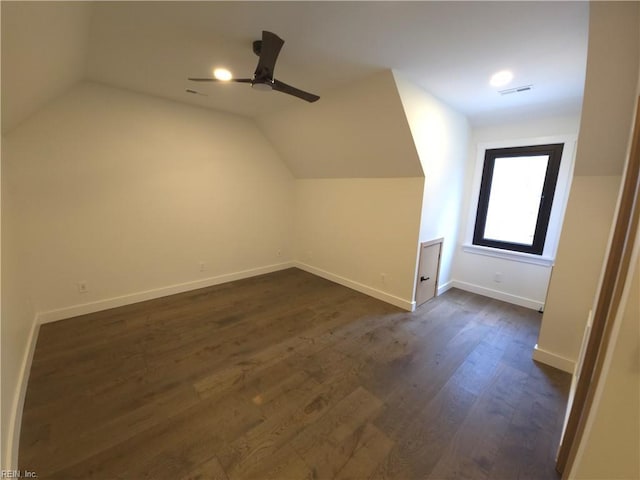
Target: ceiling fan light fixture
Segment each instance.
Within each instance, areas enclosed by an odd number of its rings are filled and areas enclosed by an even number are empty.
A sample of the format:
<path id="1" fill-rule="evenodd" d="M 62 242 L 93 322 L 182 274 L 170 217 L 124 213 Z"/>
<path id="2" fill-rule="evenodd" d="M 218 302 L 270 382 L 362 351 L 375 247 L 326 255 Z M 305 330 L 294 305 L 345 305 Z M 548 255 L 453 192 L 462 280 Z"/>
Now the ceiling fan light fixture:
<path id="1" fill-rule="evenodd" d="M 266 31 L 262 31 L 262 40 L 254 42 L 254 53 L 257 53 L 259 57 L 258 64 L 252 78 L 233 78 L 230 71 L 220 68 L 214 69 L 214 78 L 199 78 L 189 77 L 187 80 L 197 82 L 221 82 L 247 83 L 257 90 L 268 91 L 276 91 L 296 97 L 311 103 L 317 101 L 320 97 L 311 93 L 301 90 L 274 78 L 273 73 L 279 53 L 285 41 L 272 32 Z"/>
<path id="2" fill-rule="evenodd" d="M 499 87 L 504 86 L 511 82 L 513 78 L 513 73 L 508 70 L 502 70 L 493 74 L 490 80 L 490 85 L 494 87 Z"/>
<path id="3" fill-rule="evenodd" d="M 222 81 L 229 81 L 233 78 L 232 74 L 228 69 L 222 68 L 216 68 L 213 73 L 214 77 L 219 80 Z"/>

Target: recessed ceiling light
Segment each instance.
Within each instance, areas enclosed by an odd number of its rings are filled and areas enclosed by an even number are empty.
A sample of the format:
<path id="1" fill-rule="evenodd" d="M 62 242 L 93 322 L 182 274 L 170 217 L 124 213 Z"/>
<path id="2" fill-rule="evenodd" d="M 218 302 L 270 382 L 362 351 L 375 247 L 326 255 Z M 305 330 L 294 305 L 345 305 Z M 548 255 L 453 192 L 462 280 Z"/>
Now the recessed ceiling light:
<path id="1" fill-rule="evenodd" d="M 496 87 L 500 87 L 508 84 L 513 78 L 513 73 L 507 70 L 502 70 L 492 75 L 490 81 L 490 85 Z"/>
<path id="2" fill-rule="evenodd" d="M 215 78 L 221 81 L 228 81 L 232 79 L 232 75 L 230 71 L 226 69 L 222 68 L 216 68 L 213 73 Z"/>

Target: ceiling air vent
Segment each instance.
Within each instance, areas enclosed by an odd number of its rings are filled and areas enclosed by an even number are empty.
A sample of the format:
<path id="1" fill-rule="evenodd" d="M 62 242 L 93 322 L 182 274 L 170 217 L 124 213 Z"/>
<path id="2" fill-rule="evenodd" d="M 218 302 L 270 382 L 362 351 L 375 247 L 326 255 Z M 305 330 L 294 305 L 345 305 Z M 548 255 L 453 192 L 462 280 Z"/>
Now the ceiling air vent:
<path id="1" fill-rule="evenodd" d="M 533 89 L 533 85 L 524 85 L 526 86 L 522 86 L 503 90 L 497 92 L 501 95 L 507 95 L 516 93 L 520 93 L 532 90 Z"/>

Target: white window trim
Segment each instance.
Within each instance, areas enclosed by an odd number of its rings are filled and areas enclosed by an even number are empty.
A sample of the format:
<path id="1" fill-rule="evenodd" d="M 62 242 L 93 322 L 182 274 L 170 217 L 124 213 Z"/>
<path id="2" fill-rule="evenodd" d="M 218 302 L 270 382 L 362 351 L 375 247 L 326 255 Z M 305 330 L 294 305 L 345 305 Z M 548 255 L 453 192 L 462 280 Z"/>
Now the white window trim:
<path id="1" fill-rule="evenodd" d="M 468 253 L 495 257 L 518 262 L 549 266 L 553 265 L 559 241 L 560 233 L 568 199 L 573 175 L 577 135 L 573 134 L 561 135 L 518 139 L 498 142 L 482 142 L 477 144 L 476 159 L 470 201 L 471 206 L 463 240 L 463 250 Z M 564 145 L 551 214 L 544 249 L 542 255 L 538 255 L 476 245 L 473 244 L 473 236 L 485 155 L 486 150 L 491 149 L 553 144 L 554 143 L 563 143 Z"/>
<path id="2" fill-rule="evenodd" d="M 533 254 L 501 249 L 478 245 L 468 244 L 464 244 L 463 247 L 464 252 L 499 258 L 524 263 L 546 266 L 552 266 L 554 262 L 554 258 L 537 255 Z"/>

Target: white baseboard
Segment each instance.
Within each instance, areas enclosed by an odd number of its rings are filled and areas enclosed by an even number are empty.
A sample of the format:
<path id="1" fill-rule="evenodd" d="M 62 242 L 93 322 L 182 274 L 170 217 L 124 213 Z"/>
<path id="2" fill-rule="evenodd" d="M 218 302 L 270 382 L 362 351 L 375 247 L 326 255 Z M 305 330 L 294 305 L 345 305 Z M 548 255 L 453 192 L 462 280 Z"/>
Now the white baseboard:
<path id="1" fill-rule="evenodd" d="M 573 374 L 575 369 L 575 361 L 566 358 L 548 351 L 539 348 L 538 344 L 536 344 L 533 353 L 533 359 L 537 361 L 561 370 Z"/>
<path id="2" fill-rule="evenodd" d="M 87 303 L 75 305 L 59 309 L 41 312 L 37 313 L 37 323 L 42 324 L 65 319 L 131 304 L 193 290 L 269 273 L 293 267 L 295 262 L 285 262 L 283 263 L 270 265 L 253 269 L 230 273 L 198 280 L 125 295 Z"/>
<path id="3" fill-rule="evenodd" d="M 363 284 L 318 268 L 301 262 L 294 262 L 294 266 L 300 269 L 355 290 L 364 294 L 393 305 L 408 311 L 414 311 L 416 307 L 415 301 L 409 301 Z"/>
<path id="4" fill-rule="evenodd" d="M 444 284 L 439 286 L 438 287 L 437 295 L 440 295 L 444 293 L 450 289 L 453 288 L 453 281 L 449 281 Z"/>
<path id="5" fill-rule="evenodd" d="M 25 351 L 18 376 L 17 388 L 14 396 L 9 423 L 9 434 L 5 451 L 9 470 L 17 470 L 22 417 L 26 394 L 27 387 L 40 326 L 36 316 L 33 320 L 28 340 L 26 351 Z"/>
<path id="6" fill-rule="evenodd" d="M 449 288 L 453 287 L 506 302 L 517 305 L 536 310 L 540 310 L 544 306 L 544 302 L 519 296 L 473 284 L 457 280 L 452 280 Z"/>

